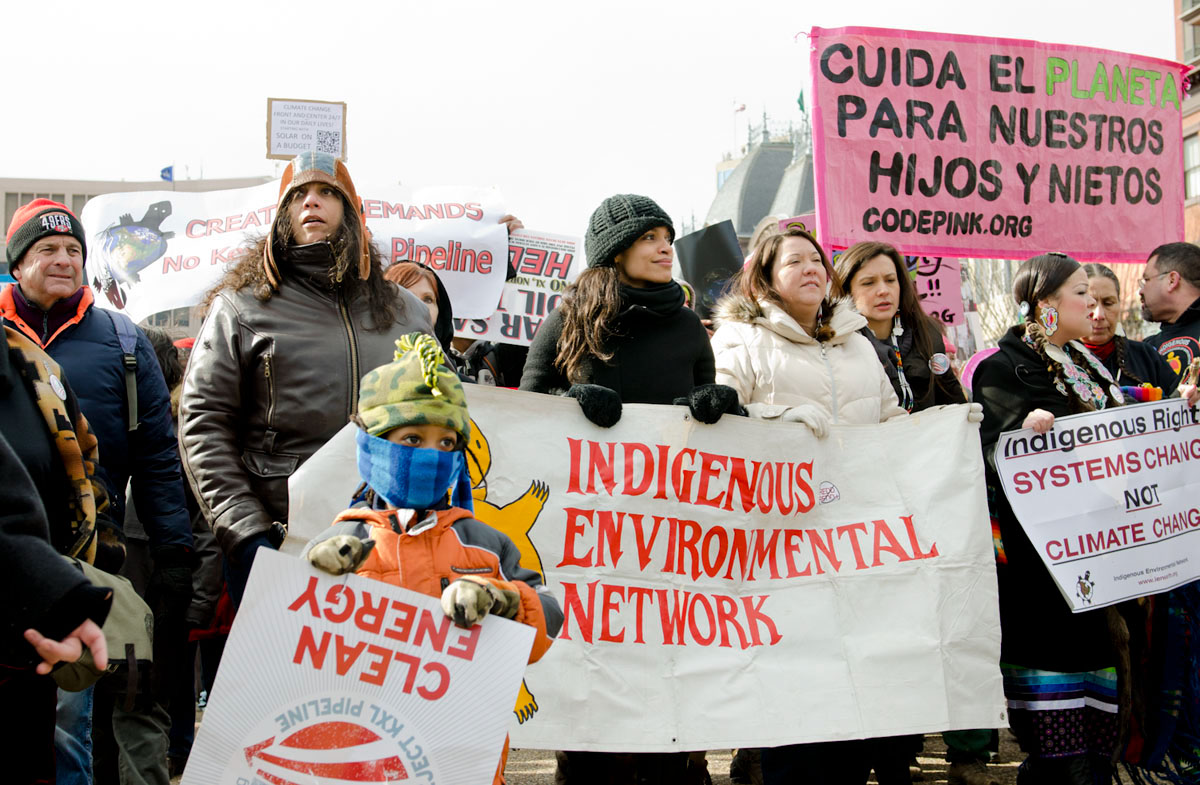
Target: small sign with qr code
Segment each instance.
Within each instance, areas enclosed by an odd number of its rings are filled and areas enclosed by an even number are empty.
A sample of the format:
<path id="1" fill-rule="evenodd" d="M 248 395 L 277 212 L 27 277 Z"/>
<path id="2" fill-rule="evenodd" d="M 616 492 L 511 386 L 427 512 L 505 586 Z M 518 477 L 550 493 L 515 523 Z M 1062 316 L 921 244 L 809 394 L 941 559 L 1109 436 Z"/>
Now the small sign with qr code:
<path id="1" fill-rule="evenodd" d="M 346 160 L 346 103 L 321 101 L 268 98 L 267 129 L 267 158 L 289 160 L 301 153 L 313 150 L 333 155 L 339 159 Z"/>

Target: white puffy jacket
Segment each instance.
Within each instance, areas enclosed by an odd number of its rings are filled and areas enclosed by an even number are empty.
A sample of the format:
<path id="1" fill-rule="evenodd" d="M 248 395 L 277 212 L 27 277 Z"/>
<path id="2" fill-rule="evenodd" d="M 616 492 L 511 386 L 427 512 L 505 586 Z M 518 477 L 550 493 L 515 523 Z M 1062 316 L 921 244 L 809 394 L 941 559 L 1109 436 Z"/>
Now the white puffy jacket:
<path id="1" fill-rule="evenodd" d="M 716 383 L 732 386 L 752 417 L 777 420 L 790 408 L 812 404 L 823 409 L 836 424 L 876 424 L 905 414 L 870 341 L 858 332 L 867 322 L 846 300 L 836 304 L 830 322 L 835 337 L 822 344 L 817 342 L 780 306 L 769 301 L 751 301 L 739 295 L 728 296 L 717 305 L 718 328 L 712 340 L 716 363 Z"/>

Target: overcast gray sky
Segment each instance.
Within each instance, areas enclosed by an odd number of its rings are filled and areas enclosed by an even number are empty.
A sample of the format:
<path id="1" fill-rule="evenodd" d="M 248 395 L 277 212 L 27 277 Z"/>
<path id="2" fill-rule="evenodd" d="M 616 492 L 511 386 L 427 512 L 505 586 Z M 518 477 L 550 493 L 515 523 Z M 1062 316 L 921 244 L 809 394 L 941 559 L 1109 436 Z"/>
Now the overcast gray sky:
<path id="1" fill-rule="evenodd" d="M 714 165 L 744 137 L 746 118 L 798 119 L 795 97 L 808 83 L 808 28 L 863 25 L 1042 40 L 1174 58 L 1173 4 L 1168 0 L 1131 4 L 1117 1 L 1013 0 L 985 4 L 966 0 L 797 0 L 793 2 L 561 2 L 272 2 L 213 0 L 198 3 L 124 1 L 23 3 L 6 6 L 0 61 L 5 75 L 0 172 L 3 176 L 148 180 L 173 163 L 177 178 L 273 174 L 276 164 L 265 159 L 266 97 L 347 101 L 349 168 L 363 194 L 371 183 L 495 185 L 529 228 L 581 235 L 591 210 L 611 192 L 640 192 L 654 197 L 681 223 L 693 212 L 701 221 L 715 192 Z M 734 102 L 746 103 L 748 111 L 733 117 Z"/>

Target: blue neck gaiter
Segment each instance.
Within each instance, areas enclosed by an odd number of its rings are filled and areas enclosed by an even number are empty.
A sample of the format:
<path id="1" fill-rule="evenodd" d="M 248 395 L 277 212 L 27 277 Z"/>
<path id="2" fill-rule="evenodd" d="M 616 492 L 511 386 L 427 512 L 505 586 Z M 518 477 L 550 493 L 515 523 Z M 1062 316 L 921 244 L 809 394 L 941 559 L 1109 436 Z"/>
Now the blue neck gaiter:
<path id="1" fill-rule="evenodd" d="M 430 448 L 418 448 L 397 444 L 361 430 L 357 434 L 357 463 L 360 476 L 382 499 L 395 508 L 403 509 L 426 510 L 443 508 L 447 492 L 452 492 L 450 504 L 473 512 L 473 501 L 470 491 L 470 482 L 463 451 L 447 452 Z"/>

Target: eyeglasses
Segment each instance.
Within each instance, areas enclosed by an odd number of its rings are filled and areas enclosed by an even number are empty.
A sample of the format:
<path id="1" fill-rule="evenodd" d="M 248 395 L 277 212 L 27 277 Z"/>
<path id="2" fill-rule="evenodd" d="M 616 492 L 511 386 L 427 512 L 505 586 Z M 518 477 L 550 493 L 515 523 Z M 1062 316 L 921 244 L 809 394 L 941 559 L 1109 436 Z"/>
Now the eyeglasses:
<path id="1" fill-rule="evenodd" d="M 1167 271 L 1169 272 L 1160 273 L 1150 277 L 1151 278 L 1141 277 L 1138 279 L 1139 289 L 1144 289 L 1147 284 L 1151 281 L 1164 276 L 1170 275 L 1172 271 Z"/>

